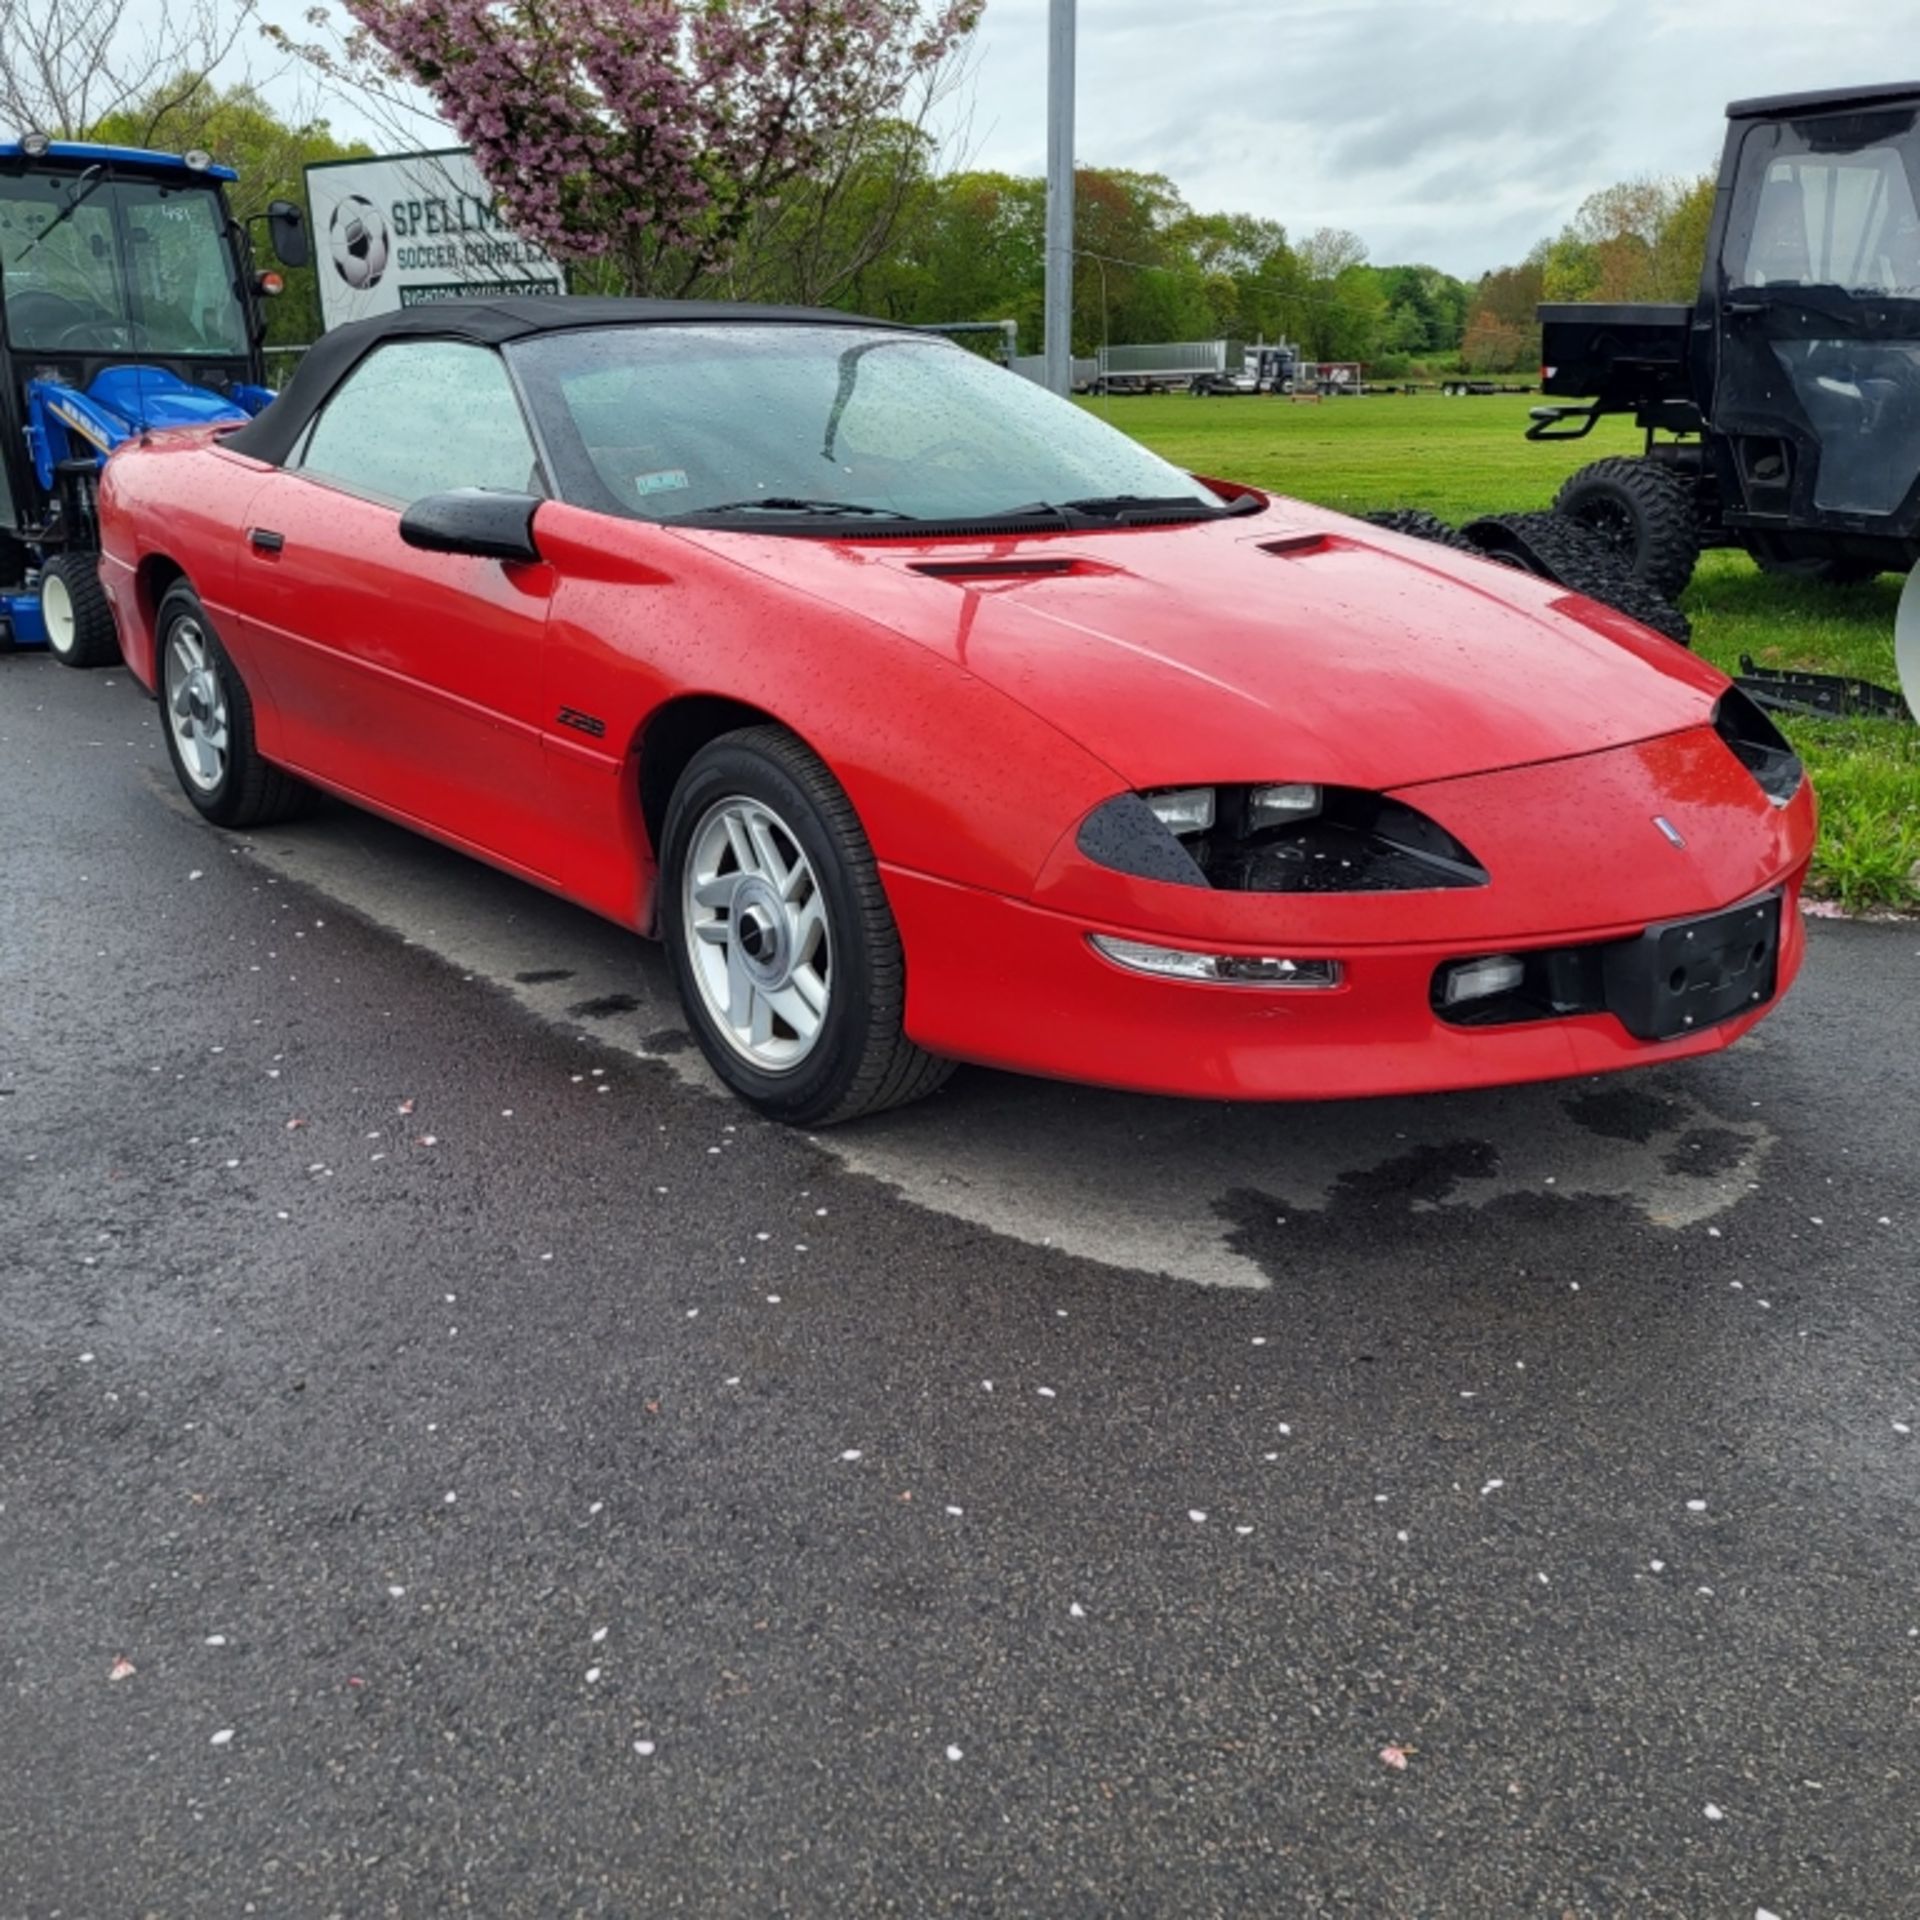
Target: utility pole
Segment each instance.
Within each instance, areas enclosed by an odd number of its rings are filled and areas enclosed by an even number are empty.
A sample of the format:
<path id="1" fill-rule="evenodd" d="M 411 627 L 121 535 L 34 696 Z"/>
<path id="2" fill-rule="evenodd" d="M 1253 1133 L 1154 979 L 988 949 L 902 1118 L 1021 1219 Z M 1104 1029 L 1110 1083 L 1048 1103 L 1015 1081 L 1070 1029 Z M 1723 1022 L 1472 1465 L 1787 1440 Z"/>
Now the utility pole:
<path id="1" fill-rule="evenodd" d="M 1044 316 L 1045 386 L 1063 396 L 1071 392 L 1074 227 L 1075 0 L 1050 0 L 1048 87 L 1048 180 L 1046 210 Z"/>

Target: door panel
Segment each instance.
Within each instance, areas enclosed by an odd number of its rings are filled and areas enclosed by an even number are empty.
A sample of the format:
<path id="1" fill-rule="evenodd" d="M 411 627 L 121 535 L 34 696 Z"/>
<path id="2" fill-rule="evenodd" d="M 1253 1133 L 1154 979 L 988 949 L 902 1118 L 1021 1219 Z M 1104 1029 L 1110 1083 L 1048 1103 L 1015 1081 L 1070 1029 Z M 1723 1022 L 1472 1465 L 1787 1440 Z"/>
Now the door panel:
<path id="1" fill-rule="evenodd" d="M 249 636 L 280 712 L 282 752 L 289 765 L 539 875 L 551 870 L 541 768 L 545 628 L 554 570 L 418 551 L 401 542 L 397 509 L 289 471 L 273 477 L 251 503 L 240 567 Z"/>
<path id="2" fill-rule="evenodd" d="M 1920 436 L 1920 134 L 1911 108 L 1753 125 L 1743 137 L 1719 272 L 1720 333 L 1714 421 L 1728 442 L 1749 513 L 1803 525 L 1859 526 L 1901 514 L 1915 483 L 1914 443 Z"/>

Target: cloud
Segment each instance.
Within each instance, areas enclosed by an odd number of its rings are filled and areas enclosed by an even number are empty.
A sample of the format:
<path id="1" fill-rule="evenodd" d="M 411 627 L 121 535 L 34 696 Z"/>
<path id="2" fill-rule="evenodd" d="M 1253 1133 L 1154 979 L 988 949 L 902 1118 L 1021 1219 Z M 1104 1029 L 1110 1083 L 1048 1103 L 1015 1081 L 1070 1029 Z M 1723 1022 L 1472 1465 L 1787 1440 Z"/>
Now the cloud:
<path id="1" fill-rule="evenodd" d="M 1277 6 L 1270 0 L 1085 0 L 1079 15 L 1078 153 L 1081 161 L 1167 173 L 1197 207 L 1266 214 L 1301 232 L 1326 223 L 1359 231 L 1376 260 L 1423 259 L 1467 275 L 1512 260 L 1563 223 L 1589 193 L 1634 174 L 1695 174 L 1715 166 L 1729 98 L 1868 80 L 1887 15 L 1864 0 L 1830 0 L 1817 11 L 1792 0 L 1588 0 L 1518 0 L 1468 11 L 1388 0 Z M 1044 167 L 1047 0 L 988 0 L 971 111 L 973 163 L 1033 174 Z"/>
<path id="2" fill-rule="evenodd" d="M 1263 214 L 1302 234 L 1324 224 L 1358 231 L 1376 262 L 1423 260 L 1467 276 L 1515 260 L 1564 223 L 1591 192 L 1638 174 L 1694 175 L 1716 166 L 1728 99 L 1876 79 L 1901 8 L 1853 0 L 1501 0 L 1501 4 L 1446 8 L 1404 0 L 1080 0 L 1077 151 L 1082 162 L 1166 173 L 1197 208 Z M 1048 0 L 988 0 L 970 95 L 951 109 L 947 161 L 1036 175 L 1045 169 Z M 324 102 L 338 132 L 388 146 L 387 136 L 339 102 Z M 296 27 L 306 0 L 263 0 L 274 16 Z M 279 75 L 265 90 L 285 105 L 299 90 L 298 78 Z M 129 20 L 157 12 L 163 0 L 131 0 Z"/>

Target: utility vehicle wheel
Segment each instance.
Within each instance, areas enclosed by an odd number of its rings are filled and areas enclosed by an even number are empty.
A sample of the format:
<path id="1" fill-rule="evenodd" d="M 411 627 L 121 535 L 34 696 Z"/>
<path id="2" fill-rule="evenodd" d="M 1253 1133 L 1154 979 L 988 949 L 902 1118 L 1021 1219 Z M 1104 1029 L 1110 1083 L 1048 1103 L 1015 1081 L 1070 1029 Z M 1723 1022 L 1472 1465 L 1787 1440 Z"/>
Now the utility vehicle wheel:
<path id="1" fill-rule="evenodd" d="M 1632 575 L 1601 537 L 1554 511 L 1490 516 L 1470 523 L 1461 531 L 1486 557 L 1557 583 L 1625 613 L 1680 645 L 1690 645 L 1691 629 L 1686 616 L 1648 584 Z"/>
<path id="2" fill-rule="evenodd" d="M 112 610 L 99 580 L 94 556 L 84 553 L 60 553 L 49 558 L 41 570 L 39 588 L 41 608 L 49 650 L 66 666 L 83 669 L 120 664 L 121 654 Z"/>
<path id="3" fill-rule="evenodd" d="M 1811 583 L 1840 586 L 1858 584 L 1877 577 L 1885 569 L 1877 562 L 1850 556 L 1832 556 L 1793 554 L 1773 545 L 1762 536 L 1755 539 L 1749 550 L 1756 563 L 1762 570 L 1781 578 Z"/>
<path id="4" fill-rule="evenodd" d="M 788 733 L 767 725 L 724 735 L 694 757 L 671 796 L 662 837 L 662 919 L 667 955 L 695 1037 L 725 1084 L 769 1118 L 807 1127 L 845 1121 L 920 1098 L 946 1081 L 953 1064 L 921 1051 L 904 1034 L 905 971 L 901 945 L 870 847 L 849 800 L 820 761 Z"/>
<path id="5" fill-rule="evenodd" d="M 1699 531 L 1689 483 L 1673 470 L 1642 458 L 1612 456 L 1581 469 L 1562 485 L 1552 509 L 1601 537 L 1632 574 L 1670 601 L 1677 598 L 1690 581 L 1700 553 Z"/>
<path id="6" fill-rule="evenodd" d="M 308 791 L 296 778 L 263 759 L 256 748 L 250 698 L 195 594 L 181 583 L 166 593 L 157 615 L 159 695 L 169 756 L 186 796 L 207 819 L 226 828 L 248 828 L 288 817 L 302 806 Z"/>

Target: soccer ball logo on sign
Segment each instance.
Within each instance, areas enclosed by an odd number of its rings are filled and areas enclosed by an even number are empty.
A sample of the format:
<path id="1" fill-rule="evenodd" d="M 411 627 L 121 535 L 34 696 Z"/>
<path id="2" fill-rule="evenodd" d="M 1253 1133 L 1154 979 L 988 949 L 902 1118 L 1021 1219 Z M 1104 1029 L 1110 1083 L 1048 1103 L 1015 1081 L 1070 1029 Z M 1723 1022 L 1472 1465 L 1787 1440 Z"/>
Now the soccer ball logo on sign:
<path id="1" fill-rule="evenodd" d="M 331 256 L 337 272 L 349 287 L 363 291 L 378 284 L 389 261 L 390 241 L 386 221 L 372 202 L 358 194 L 342 199 L 335 208 L 330 221 L 329 242 Z"/>

